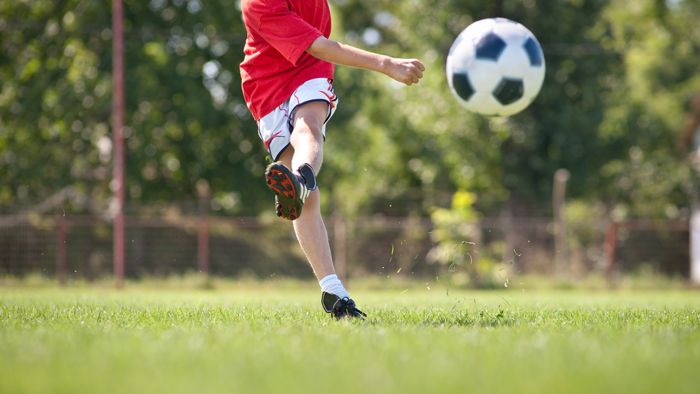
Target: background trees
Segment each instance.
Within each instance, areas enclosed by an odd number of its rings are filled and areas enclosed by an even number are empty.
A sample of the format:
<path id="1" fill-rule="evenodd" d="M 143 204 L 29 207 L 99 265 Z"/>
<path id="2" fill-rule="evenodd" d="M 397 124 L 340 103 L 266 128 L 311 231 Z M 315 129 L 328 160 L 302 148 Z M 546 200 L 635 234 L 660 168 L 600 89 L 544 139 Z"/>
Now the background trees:
<path id="1" fill-rule="evenodd" d="M 683 122 L 684 101 L 699 85 L 695 69 L 698 40 L 688 21 L 698 15 L 697 5 L 689 2 L 570 1 L 554 7 L 543 2 L 502 2 L 501 7 L 485 8 L 481 1 L 425 1 L 419 5 L 386 1 L 373 2 L 376 8 L 360 17 L 363 2 L 349 0 L 339 7 L 347 38 L 382 51 L 420 57 L 430 64 L 424 83 L 415 89 L 403 89 L 373 75 L 378 90 L 389 93 L 379 95 L 380 104 L 370 99 L 355 116 L 358 122 L 365 118 L 395 143 L 394 157 L 402 159 L 397 178 L 405 181 L 401 194 L 418 194 L 424 208 L 435 203 L 446 205 L 441 193 L 462 188 L 479 194 L 478 209 L 493 214 L 505 207 L 515 215 L 549 215 L 553 173 L 560 167 L 571 171 L 570 195 L 589 204 L 600 203 L 624 216 L 678 216 L 678 208 L 686 204 L 681 188 L 688 184 L 687 169 L 678 162 L 675 141 Z M 443 76 L 444 58 L 453 37 L 472 20 L 499 14 L 522 22 L 535 32 L 543 46 L 547 60 L 547 75 L 541 95 L 527 111 L 508 120 L 479 118 L 462 111 L 451 98 Z M 359 71 L 346 78 L 340 73 L 339 82 L 358 77 Z"/>
<path id="2" fill-rule="evenodd" d="M 349 215 L 376 213 L 427 216 L 435 206 L 448 207 L 456 190 L 476 194 L 475 209 L 482 214 L 551 215 L 552 175 L 560 167 L 571 171 L 570 196 L 585 205 L 620 216 L 682 217 L 691 176 L 675 148 L 688 96 L 700 88 L 697 66 L 700 60 L 700 33 L 693 27 L 700 10 L 693 1 L 571 0 L 553 4 L 536 1 L 485 2 L 473 0 L 379 1 L 333 0 L 334 37 L 358 46 L 398 56 L 422 58 L 429 69 L 419 86 L 404 88 L 382 76 L 339 66 L 335 82 L 342 102 L 329 130 L 326 162 L 321 181 L 326 190 L 325 208 Z M 245 34 L 238 9 L 233 2 L 189 0 L 126 1 L 128 197 L 133 207 L 195 200 L 197 183 L 208 182 L 214 195 L 213 208 L 227 214 L 252 215 L 269 211 L 270 198 L 260 178 L 266 159 L 241 95 L 238 67 Z M 34 1 L 0 2 L 0 205 L 5 211 L 42 200 L 70 185 L 82 195 L 68 209 L 102 211 L 108 204 L 111 157 L 110 123 L 111 40 L 109 8 L 92 1 Z M 453 39 L 469 22 L 488 16 L 505 16 L 527 25 L 541 41 L 549 68 L 541 95 L 527 111 L 510 119 L 487 119 L 464 112 L 452 98 L 444 79 L 444 57 Z"/>
<path id="3" fill-rule="evenodd" d="M 245 35 L 238 9 L 222 2 L 177 1 L 149 1 L 126 1 L 127 169 L 127 196 L 132 204 L 140 205 L 158 202 L 186 201 L 195 198 L 197 182 L 207 181 L 214 193 L 216 207 L 231 213 L 253 214 L 262 209 L 262 187 L 258 187 L 264 161 L 252 121 L 242 100 L 237 65 L 242 58 L 241 50 Z M 0 202 L 3 206 L 23 205 L 27 201 L 39 201 L 58 189 L 72 185 L 85 195 L 84 204 L 73 209 L 104 210 L 108 198 L 111 173 L 110 104 L 111 96 L 111 51 L 110 8 L 96 2 L 70 1 L 3 2 L 0 6 L 1 53 L 0 136 L 1 177 Z"/>

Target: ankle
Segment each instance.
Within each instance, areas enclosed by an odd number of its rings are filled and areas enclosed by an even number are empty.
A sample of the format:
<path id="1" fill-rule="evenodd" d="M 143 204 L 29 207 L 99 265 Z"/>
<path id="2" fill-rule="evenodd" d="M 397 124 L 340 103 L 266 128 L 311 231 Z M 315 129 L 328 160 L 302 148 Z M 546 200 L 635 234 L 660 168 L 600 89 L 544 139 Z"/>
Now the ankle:
<path id="1" fill-rule="evenodd" d="M 349 294 L 336 274 L 332 274 L 326 276 L 319 281 L 322 291 L 333 294 L 341 298 L 347 297 L 350 298 Z"/>

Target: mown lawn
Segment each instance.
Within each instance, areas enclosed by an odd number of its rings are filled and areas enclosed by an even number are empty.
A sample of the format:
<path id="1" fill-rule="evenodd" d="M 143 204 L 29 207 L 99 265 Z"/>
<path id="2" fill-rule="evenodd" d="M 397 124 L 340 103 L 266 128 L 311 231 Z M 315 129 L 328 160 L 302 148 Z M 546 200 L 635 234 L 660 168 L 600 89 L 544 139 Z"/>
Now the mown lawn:
<path id="1" fill-rule="evenodd" d="M 403 291 L 353 291 L 360 307 L 371 316 L 367 321 L 334 321 L 321 312 L 318 291 L 308 289 L 168 290 L 133 288 L 122 291 L 94 288 L 50 288 L 0 287 L 0 393 L 311 393 L 440 393 L 444 392 L 585 393 L 697 393 L 700 389 L 700 292 L 684 291 L 651 292 L 511 291 L 462 292 L 419 288 Z"/>

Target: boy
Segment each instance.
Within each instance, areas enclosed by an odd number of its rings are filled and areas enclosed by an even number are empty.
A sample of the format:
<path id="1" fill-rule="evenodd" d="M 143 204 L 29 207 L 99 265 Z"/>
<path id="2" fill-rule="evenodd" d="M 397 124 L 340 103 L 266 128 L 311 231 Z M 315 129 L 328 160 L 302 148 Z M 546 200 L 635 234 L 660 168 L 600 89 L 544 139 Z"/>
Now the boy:
<path id="1" fill-rule="evenodd" d="M 321 286 L 323 309 L 338 319 L 346 316 L 364 318 L 365 314 L 357 308 L 335 273 L 326 229 L 320 211 L 320 196 L 316 183 L 316 176 L 322 165 L 326 123 L 337 109 L 338 101 L 332 86 L 334 63 L 381 72 L 398 81 L 409 85 L 419 82 L 425 68 L 417 59 L 399 59 L 369 52 L 330 40 L 331 22 L 328 0 L 242 0 L 243 19 L 248 33 L 244 49 L 245 57 L 240 66 L 244 98 L 258 125 L 258 132 L 273 161 L 266 170 L 265 175 L 268 187 L 275 193 L 276 215 L 292 221 L 297 238 Z"/>

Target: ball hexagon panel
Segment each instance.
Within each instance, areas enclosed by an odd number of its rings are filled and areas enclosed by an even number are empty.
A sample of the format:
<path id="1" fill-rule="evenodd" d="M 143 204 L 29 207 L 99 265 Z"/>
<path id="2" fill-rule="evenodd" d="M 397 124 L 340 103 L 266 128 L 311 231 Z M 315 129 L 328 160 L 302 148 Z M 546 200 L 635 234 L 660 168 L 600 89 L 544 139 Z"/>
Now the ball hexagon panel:
<path id="1" fill-rule="evenodd" d="M 454 73 L 452 79 L 452 85 L 457 95 L 465 101 L 467 101 L 474 95 L 475 91 L 470 82 L 467 73 Z"/>
<path id="2" fill-rule="evenodd" d="M 504 106 L 512 104 L 522 98 L 524 94 L 524 87 L 522 79 L 510 78 L 503 78 L 493 91 L 492 93 L 495 99 Z"/>
<path id="3" fill-rule="evenodd" d="M 522 78 L 530 67 L 529 66 L 529 60 L 525 51 L 519 46 L 509 45 L 504 51 L 497 63 L 497 70 L 503 77 Z"/>
<path id="4" fill-rule="evenodd" d="M 470 101 L 466 103 L 466 109 L 477 110 L 481 113 L 487 116 L 495 116 L 500 115 L 500 112 L 503 107 L 500 103 L 498 103 L 490 92 L 476 92 L 472 97 Z"/>
<path id="5" fill-rule="evenodd" d="M 523 48 L 527 54 L 530 62 L 530 65 L 534 67 L 538 67 L 542 66 L 542 59 L 543 57 L 540 46 L 533 37 L 529 37 L 523 45 Z"/>
<path id="6" fill-rule="evenodd" d="M 525 97 L 531 100 L 530 102 L 536 97 L 543 83 L 544 77 L 543 67 L 539 68 L 530 67 L 523 76 L 523 80 L 525 85 Z"/>
<path id="7" fill-rule="evenodd" d="M 466 70 L 475 58 L 474 51 L 474 44 L 469 40 L 461 40 L 459 38 L 451 48 L 448 57 L 447 67 L 448 71 L 457 72 L 462 72 Z"/>
<path id="8" fill-rule="evenodd" d="M 482 37 L 475 44 L 476 52 L 476 58 L 482 60 L 490 60 L 497 61 L 506 47 L 506 42 L 495 33 L 491 32 Z"/>
<path id="9" fill-rule="evenodd" d="M 496 24 L 496 20 L 492 18 L 490 19 L 483 19 L 475 22 L 468 26 L 460 35 L 463 35 L 468 38 L 481 37 L 491 31 Z"/>
<path id="10" fill-rule="evenodd" d="M 528 31 L 521 24 L 502 18 L 496 18 L 497 21 L 493 27 L 493 32 L 503 39 L 508 45 L 514 45 L 518 46 L 522 44 L 528 35 Z"/>
<path id="11" fill-rule="evenodd" d="M 501 74 L 495 71 L 494 61 L 488 60 L 475 59 L 466 72 L 469 76 L 469 79 L 473 88 L 478 92 L 484 92 L 488 93 L 492 91 L 499 82 L 501 78 Z"/>

